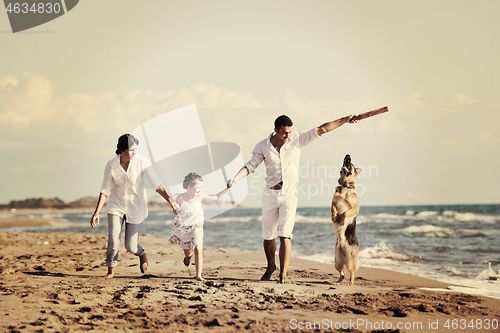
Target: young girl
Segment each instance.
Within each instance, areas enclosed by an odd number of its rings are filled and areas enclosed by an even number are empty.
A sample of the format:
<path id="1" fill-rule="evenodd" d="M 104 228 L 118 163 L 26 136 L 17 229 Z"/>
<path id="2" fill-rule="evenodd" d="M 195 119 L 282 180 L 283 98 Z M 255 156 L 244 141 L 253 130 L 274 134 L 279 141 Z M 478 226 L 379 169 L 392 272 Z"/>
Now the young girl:
<path id="1" fill-rule="evenodd" d="M 202 276 L 202 269 L 203 227 L 204 219 L 202 205 L 202 200 L 217 201 L 227 192 L 227 187 L 216 195 L 210 195 L 201 192 L 203 185 L 203 178 L 199 175 L 195 173 L 190 173 L 185 178 L 183 182 L 183 187 L 187 192 L 178 195 L 175 202 L 180 206 L 177 216 L 175 217 L 171 236 L 169 240 L 169 244 L 177 244 L 184 249 L 185 257 L 183 261 L 185 266 L 189 266 L 194 248 L 196 272 L 196 279 L 200 281 L 206 280 Z"/>

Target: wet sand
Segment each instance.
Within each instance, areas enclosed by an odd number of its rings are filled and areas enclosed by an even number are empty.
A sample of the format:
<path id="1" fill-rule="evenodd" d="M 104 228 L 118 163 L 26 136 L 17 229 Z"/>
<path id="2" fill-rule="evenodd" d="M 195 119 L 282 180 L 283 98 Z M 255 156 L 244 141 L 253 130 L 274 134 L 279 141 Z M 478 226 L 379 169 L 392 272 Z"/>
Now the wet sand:
<path id="1" fill-rule="evenodd" d="M 149 268 L 146 274 L 140 274 L 138 258 L 125 251 L 122 241 L 119 262 L 114 280 L 104 279 L 107 238 L 106 234 L 0 232 L 0 332 L 77 332 L 91 330 L 96 332 L 199 331 L 229 332 L 240 331 L 252 332 L 287 331 L 330 331 L 343 327 L 345 332 L 397 331 L 402 332 L 454 332 L 451 328 L 453 319 L 460 326 L 465 320 L 468 326 L 460 332 L 478 332 L 469 326 L 472 318 L 476 326 L 481 321 L 484 332 L 498 332 L 500 328 L 485 330 L 486 321 L 500 320 L 500 300 L 458 293 L 420 290 L 420 288 L 447 288 L 448 284 L 396 272 L 362 267 L 358 272 L 355 286 L 347 286 L 347 279 L 340 285 L 332 285 L 339 277 L 333 266 L 292 257 L 289 269 L 289 284 L 278 284 L 278 271 L 273 274 L 272 281 L 258 281 L 265 270 L 265 253 L 235 249 L 204 248 L 204 277 L 208 280 L 200 283 L 194 279 L 195 267 L 193 263 L 188 267 L 184 267 L 182 250 L 165 239 L 150 235 L 141 235 L 140 242 L 148 254 Z M 451 329 L 445 327 L 447 319 Z"/>

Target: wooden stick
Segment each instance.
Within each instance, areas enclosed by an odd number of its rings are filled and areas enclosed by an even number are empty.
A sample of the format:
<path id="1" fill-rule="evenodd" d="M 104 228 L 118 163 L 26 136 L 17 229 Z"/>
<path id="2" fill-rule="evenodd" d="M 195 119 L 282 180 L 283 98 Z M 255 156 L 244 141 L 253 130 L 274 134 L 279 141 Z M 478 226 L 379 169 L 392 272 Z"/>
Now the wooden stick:
<path id="1" fill-rule="evenodd" d="M 360 114 L 354 117 L 354 119 L 359 121 L 360 120 L 377 115 L 383 113 L 387 112 L 389 111 L 387 106 L 385 107 L 384 107 L 371 111 Z"/>

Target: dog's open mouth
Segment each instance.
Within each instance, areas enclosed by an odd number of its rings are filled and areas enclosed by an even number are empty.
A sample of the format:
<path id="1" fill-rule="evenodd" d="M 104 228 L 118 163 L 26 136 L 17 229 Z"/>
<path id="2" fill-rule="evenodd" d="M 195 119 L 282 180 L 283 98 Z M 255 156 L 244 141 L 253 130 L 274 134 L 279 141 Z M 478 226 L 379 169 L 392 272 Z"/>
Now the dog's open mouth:
<path id="1" fill-rule="evenodd" d="M 351 159 L 350 155 L 346 155 L 344 159 L 343 165 L 341 171 L 343 177 L 348 177 L 352 173 L 351 169 L 352 164 L 351 163 Z"/>

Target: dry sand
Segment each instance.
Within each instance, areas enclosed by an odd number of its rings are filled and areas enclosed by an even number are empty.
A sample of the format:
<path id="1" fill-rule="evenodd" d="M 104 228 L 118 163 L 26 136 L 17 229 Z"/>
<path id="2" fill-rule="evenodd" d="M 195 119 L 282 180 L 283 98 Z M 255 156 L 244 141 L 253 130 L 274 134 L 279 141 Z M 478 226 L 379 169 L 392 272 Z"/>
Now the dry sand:
<path id="1" fill-rule="evenodd" d="M 346 280 L 340 287 L 332 284 L 338 277 L 332 265 L 292 258 L 289 270 L 290 284 L 282 285 L 277 283 L 277 272 L 269 282 L 258 281 L 264 271 L 265 255 L 260 252 L 222 248 L 204 248 L 204 275 L 206 282 L 194 281 L 195 268 L 193 264 L 187 268 L 182 264 L 183 254 L 179 247 L 168 244 L 166 239 L 149 235 L 141 235 L 140 242 L 148 253 L 149 269 L 145 275 L 140 273 L 138 258 L 126 252 L 122 244 L 115 279 L 107 280 L 102 278 L 107 270 L 104 263 L 107 234 L 0 232 L 0 332 L 78 332 L 90 330 L 97 332 L 154 332 L 158 331 L 185 332 L 203 331 L 224 332 L 244 331 L 248 332 L 291 331 L 317 332 L 330 331 L 343 325 L 347 332 L 496 332 L 500 329 L 485 329 L 486 323 L 500 320 L 500 300 L 457 293 L 419 290 L 420 287 L 446 288 L 448 284 L 396 272 L 362 267 L 358 272 L 355 286 L 348 287 Z M 452 329 L 452 323 L 458 324 L 458 330 Z M 451 329 L 445 328 L 447 320 Z M 471 319 L 476 327 L 471 328 Z"/>

